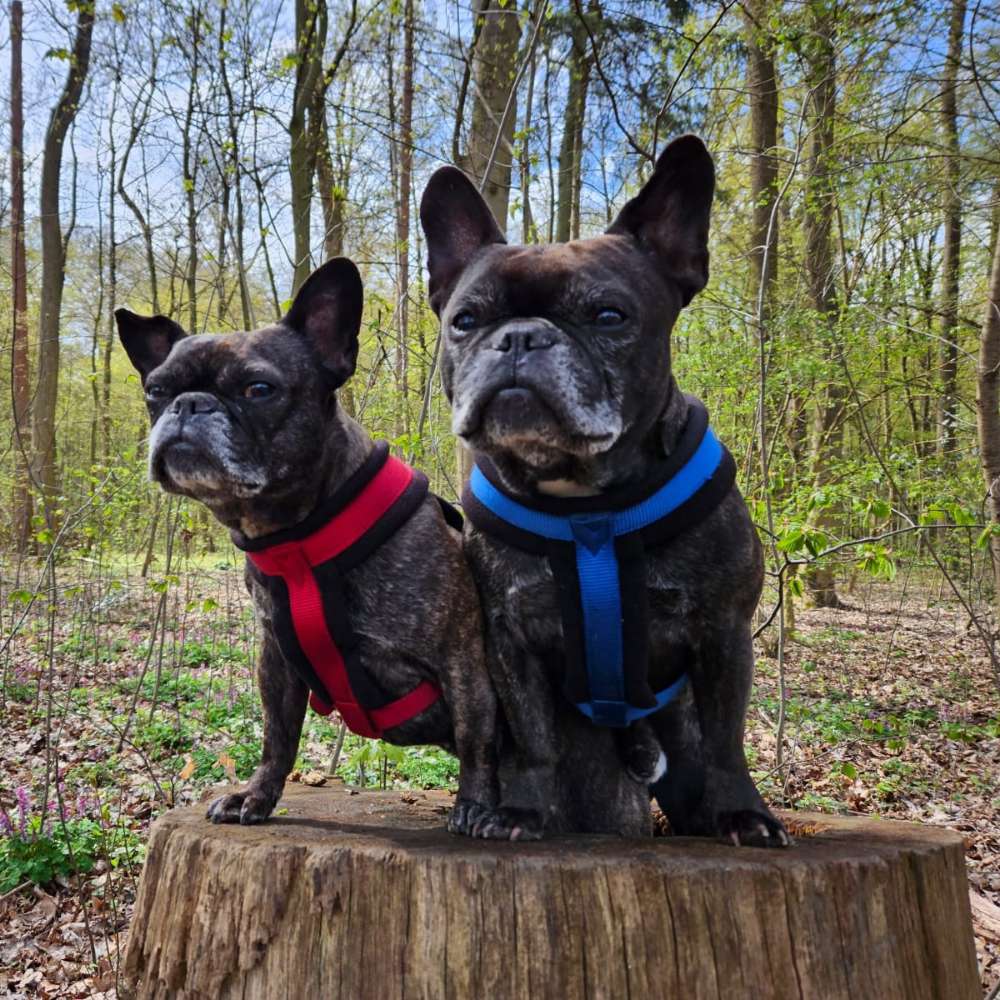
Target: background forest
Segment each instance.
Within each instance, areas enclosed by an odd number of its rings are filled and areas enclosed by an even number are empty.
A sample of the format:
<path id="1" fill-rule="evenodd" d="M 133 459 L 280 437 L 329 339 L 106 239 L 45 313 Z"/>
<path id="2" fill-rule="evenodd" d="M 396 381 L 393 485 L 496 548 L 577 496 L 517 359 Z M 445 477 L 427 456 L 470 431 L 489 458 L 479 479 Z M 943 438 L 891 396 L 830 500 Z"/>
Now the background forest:
<path id="1" fill-rule="evenodd" d="M 748 750 L 757 779 L 776 806 L 875 813 L 950 825 L 965 833 L 984 987 L 995 997 L 1000 968 L 1000 659 L 997 610 L 1000 554 L 1000 336 L 1000 9 L 995 0 L 729 0 L 725 3 L 629 0 L 184 0 L 12 0 L 3 12 L 4 121 L 0 173 L 0 390 L 0 929 L 0 987 L 15 995 L 111 996 L 149 821 L 173 803 L 196 801 L 212 782 L 248 776 L 260 752 L 260 720 L 252 673 L 254 629 L 237 553 L 204 511 L 153 490 L 143 468 L 147 421 L 139 384 L 115 338 L 114 309 L 166 313 L 193 332 L 249 329 L 277 319 L 311 268 L 331 255 L 350 254 L 364 274 L 367 298 L 358 373 L 340 394 L 344 407 L 454 498 L 464 469 L 436 374 L 437 325 L 428 307 L 417 206 L 423 183 L 440 163 L 457 162 L 477 181 L 512 242 L 562 240 L 600 232 L 647 175 L 664 141 L 685 130 L 702 134 L 717 161 L 711 283 L 679 320 L 672 345 L 680 385 L 703 398 L 733 454 L 769 559 Z M 450 785 L 456 765 L 444 752 L 357 741 L 323 719 L 309 719 L 297 778 L 412 788 Z"/>

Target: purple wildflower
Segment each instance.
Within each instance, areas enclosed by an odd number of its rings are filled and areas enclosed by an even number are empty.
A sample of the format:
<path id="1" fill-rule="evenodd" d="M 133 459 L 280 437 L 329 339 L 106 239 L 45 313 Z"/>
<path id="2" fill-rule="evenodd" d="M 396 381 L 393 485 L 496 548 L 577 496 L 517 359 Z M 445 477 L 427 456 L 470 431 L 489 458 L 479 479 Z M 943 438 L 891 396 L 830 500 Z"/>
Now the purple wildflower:
<path id="1" fill-rule="evenodd" d="M 6 810 L 0 805 L 0 830 L 4 834 L 2 835 L 10 837 L 14 835 L 14 827 Z"/>
<path id="2" fill-rule="evenodd" d="M 18 806 L 18 832 L 21 837 L 25 836 L 27 829 L 27 824 L 31 801 L 29 791 L 23 786 L 19 786 L 15 793 Z"/>

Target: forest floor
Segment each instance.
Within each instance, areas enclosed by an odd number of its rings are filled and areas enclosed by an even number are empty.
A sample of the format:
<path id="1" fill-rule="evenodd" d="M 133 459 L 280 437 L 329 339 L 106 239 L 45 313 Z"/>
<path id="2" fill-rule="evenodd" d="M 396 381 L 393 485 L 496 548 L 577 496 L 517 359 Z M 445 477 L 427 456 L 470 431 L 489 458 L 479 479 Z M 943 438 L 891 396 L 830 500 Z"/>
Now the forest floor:
<path id="1" fill-rule="evenodd" d="M 246 778 L 260 752 L 260 714 L 252 678 L 253 624 L 239 571 L 219 568 L 149 582 L 108 572 L 78 580 L 64 572 L 57 606 L 6 583 L 3 597 L 21 604 L 3 622 L 18 624 L 8 647 L 0 636 L 0 799 L 10 827 L 0 828 L 0 997 L 112 997 L 149 825 L 166 808 L 203 799 L 215 782 Z M 1000 706 L 983 646 L 959 609 L 936 590 L 909 588 L 900 581 L 847 594 L 848 610 L 799 610 L 787 656 L 786 768 L 776 771 L 777 661 L 761 656 L 748 724 L 749 754 L 756 778 L 770 802 L 786 807 L 876 815 L 950 827 L 965 839 L 982 983 L 988 992 L 1000 978 Z M 337 774 L 351 783 L 395 787 L 450 787 L 457 771 L 452 757 L 431 748 L 398 749 L 348 737 Z M 300 770 L 325 772 L 331 763 L 337 727 L 310 713 L 299 759 Z"/>

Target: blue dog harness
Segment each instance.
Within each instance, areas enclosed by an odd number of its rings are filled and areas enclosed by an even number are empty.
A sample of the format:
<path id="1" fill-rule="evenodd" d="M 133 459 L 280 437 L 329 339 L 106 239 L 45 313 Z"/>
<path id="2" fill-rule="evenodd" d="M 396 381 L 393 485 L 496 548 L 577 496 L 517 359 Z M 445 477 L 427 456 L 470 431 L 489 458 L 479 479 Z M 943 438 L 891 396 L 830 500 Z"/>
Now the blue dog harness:
<path id="1" fill-rule="evenodd" d="M 682 668 L 668 685 L 655 694 L 648 685 L 648 604 L 645 561 L 645 549 L 665 544 L 706 517 L 733 487 L 736 463 L 708 426 L 708 413 L 698 399 L 688 396 L 689 416 L 677 448 L 657 469 L 651 480 L 620 493 L 569 499 L 533 496 L 530 505 L 506 492 L 494 468 L 481 458 L 474 468 L 463 497 L 464 511 L 474 526 L 520 550 L 547 557 L 558 587 L 565 649 L 567 695 L 582 712 L 601 726 L 623 727 L 666 706 L 682 689 L 688 677 Z"/>

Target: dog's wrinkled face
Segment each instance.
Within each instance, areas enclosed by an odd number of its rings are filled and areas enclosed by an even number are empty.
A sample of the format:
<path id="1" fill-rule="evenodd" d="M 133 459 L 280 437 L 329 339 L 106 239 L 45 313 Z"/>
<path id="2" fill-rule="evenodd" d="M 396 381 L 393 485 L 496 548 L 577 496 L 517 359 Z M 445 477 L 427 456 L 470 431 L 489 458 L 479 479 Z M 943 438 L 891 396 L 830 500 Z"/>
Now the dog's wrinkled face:
<path id="1" fill-rule="evenodd" d="M 323 431 L 334 413 L 334 391 L 354 370 L 362 302 L 361 280 L 353 263 L 340 257 L 318 269 L 303 286 L 282 322 L 253 332 L 187 336 L 181 328 L 165 317 L 144 318 L 122 309 L 116 313 L 119 333 L 132 363 L 140 373 L 152 424 L 149 442 L 149 475 L 167 491 L 191 496 L 209 506 L 224 520 L 237 520 L 255 507 L 266 507 L 272 516 L 284 506 L 295 508 L 319 489 L 328 440 Z"/>
<path id="2" fill-rule="evenodd" d="M 421 203 L 421 218 L 428 241 L 431 303 L 442 320 L 442 377 L 453 411 L 453 430 L 475 450 L 496 457 L 511 456 L 543 478 L 570 475 L 580 460 L 598 460 L 625 438 L 635 438 L 661 414 L 670 388 L 669 333 L 680 310 L 707 281 L 707 232 L 715 176 L 711 158 L 699 139 L 688 135 L 668 145 L 649 180 L 603 236 L 564 244 L 524 247 L 507 246 L 483 199 L 461 172 L 443 167 L 431 178 Z"/>

